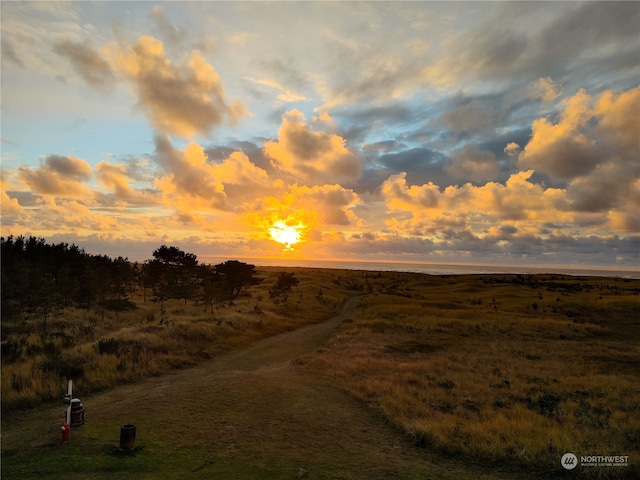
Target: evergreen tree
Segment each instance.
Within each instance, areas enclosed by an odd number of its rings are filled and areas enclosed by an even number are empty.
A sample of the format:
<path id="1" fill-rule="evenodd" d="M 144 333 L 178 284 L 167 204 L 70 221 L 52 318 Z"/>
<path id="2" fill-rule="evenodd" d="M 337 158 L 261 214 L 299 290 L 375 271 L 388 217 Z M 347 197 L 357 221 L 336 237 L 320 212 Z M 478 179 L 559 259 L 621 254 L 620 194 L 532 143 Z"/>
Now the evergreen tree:
<path id="1" fill-rule="evenodd" d="M 254 265 L 249 264 L 235 260 L 229 260 L 229 261 L 216 265 L 215 270 L 222 277 L 228 298 L 232 300 L 236 298 L 244 287 L 261 284 L 263 278 L 256 277 L 257 273 Z"/>
<path id="2" fill-rule="evenodd" d="M 299 280 L 295 277 L 294 273 L 281 272 L 278 277 L 274 285 L 270 288 L 269 293 L 271 298 L 277 298 L 291 291 L 292 287 L 299 285 Z"/>
<path id="3" fill-rule="evenodd" d="M 176 247 L 162 246 L 153 252 L 154 259 L 145 264 L 145 278 L 153 285 L 154 295 L 162 302 L 162 308 L 164 312 L 164 301 L 171 298 L 184 299 L 185 306 L 188 299 L 193 297 L 198 285 L 198 262 L 195 254 L 187 253 Z"/>

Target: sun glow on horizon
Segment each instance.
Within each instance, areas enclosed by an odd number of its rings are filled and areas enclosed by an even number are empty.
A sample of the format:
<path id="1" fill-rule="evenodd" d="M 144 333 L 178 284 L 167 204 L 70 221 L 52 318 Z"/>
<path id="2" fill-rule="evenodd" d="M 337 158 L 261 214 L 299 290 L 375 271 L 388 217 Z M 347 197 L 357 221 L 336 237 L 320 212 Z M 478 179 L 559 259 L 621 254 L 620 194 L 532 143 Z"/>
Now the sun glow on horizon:
<path id="1" fill-rule="evenodd" d="M 286 246 L 282 251 L 294 251 L 293 245 L 300 242 L 302 239 L 302 230 L 305 226 L 301 224 L 293 225 L 289 225 L 285 222 L 281 220 L 275 222 L 269 229 L 269 232 L 273 240 Z"/>

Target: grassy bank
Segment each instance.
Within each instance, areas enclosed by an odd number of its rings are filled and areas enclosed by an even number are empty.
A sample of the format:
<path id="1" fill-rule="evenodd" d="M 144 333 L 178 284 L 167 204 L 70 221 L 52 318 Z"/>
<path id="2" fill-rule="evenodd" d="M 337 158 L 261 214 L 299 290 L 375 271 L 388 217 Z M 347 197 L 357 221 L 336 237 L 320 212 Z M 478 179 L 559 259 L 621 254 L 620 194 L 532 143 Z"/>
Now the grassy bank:
<path id="1" fill-rule="evenodd" d="M 159 304 L 144 300 L 143 291 L 135 292 L 136 310 L 106 314 L 103 321 L 98 313 L 70 309 L 49 320 L 46 337 L 37 323 L 3 325 L 2 399 L 5 418 L 13 425 L 8 437 L 3 428 L 3 461 L 19 479 L 21 471 L 38 468 L 50 479 L 52 469 L 39 466 L 42 458 L 63 462 L 78 454 L 79 478 L 152 478 L 161 471 L 179 479 L 186 470 L 192 479 L 246 469 L 238 478 L 292 478 L 322 464 L 322 475 L 314 471 L 313 478 L 332 478 L 369 464 L 369 468 L 348 478 L 388 478 L 395 469 L 406 469 L 397 478 L 494 478 L 491 465 L 500 465 L 519 475 L 547 478 L 566 475 L 558 460 L 566 451 L 581 455 L 630 455 L 630 467 L 580 468 L 580 478 L 633 478 L 640 473 L 640 280 L 539 275 L 489 275 L 435 276 L 390 272 L 377 273 L 333 270 L 262 268 L 263 283 L 211 313 L 208 305 L 173 300 L 162 315 Z M 290 346 L 279 345 L 281 355 L 298 356 L 291 366 L 238 378 L 224 374 L 219 378 L 197 366 L 228 352 L 247 352 L 241 363 L 233 356 L 225 369 L 259 368 L 271 347 L 260 353 L 246 347 L 257 340 L 327 319 L 350 297 L 363 296 L 358 307 L 331 336 L 321 337 L 302 357 Z M 38 432 L 57 424 L 67 374 L 74 374 L 76 396 L 91 399 L 91 421 L 74 433 L 74 444 L 66 450 L 56 449 L 56 427 L 43 445 Z M 132 420 L 143 428 L 147 439 L 133 457 L 121 459 L 106 440 L 118 429 L 123 411 L 137 411 L 144 404 L 143 417 Z M 274 302 L 267 293 L 281 271 L 294 272 L 300 283 L 284 298 Z M 367 458 L 364 440 L 375 430 L 375 442 L 385 442 L 395 465 L 376 477 L 374 467 L 390 462 L 376 450 Z M 175 392 L 187 392 L 185 427 L 176 430 Z M 375 419 L 383 420 L 420 454 L 410 453 L 386 432 L 374 429 Z M 22 425 L 14 407 L 37 406 L 45 402 L 51 405 L 29 411 L 30 424 Z M 340 426 L 359 416 L 358 404 L 370 411 L 352 431 Z M 424 455 L 436 455 L 435 462 L 450 459 L 453 464 L 423 468 Z M 344 437 L 339 446 L 328 448 L 339 430 Z"/>
<path id="2" fill-rule="evenodd" d="M 559 460 L 563 453 L 617 455 L 630 455 L 635 465 L 621 471 L 611 468 L 584 470 L 581 475 L 600 477 L 637 474 L 640 443 L 640 282 L 619 279 L 508 275 L 432 277 L 402 273 L 393 283 L 380 283 L 363 301 L 353 321 L 346 323 L 321 355 L 304 360 L 318 367 L 347 390 L 381 412 L 392 423 L 412 437 L 416 444 L 450 455 L 506 462 L 562 473 Z"/>

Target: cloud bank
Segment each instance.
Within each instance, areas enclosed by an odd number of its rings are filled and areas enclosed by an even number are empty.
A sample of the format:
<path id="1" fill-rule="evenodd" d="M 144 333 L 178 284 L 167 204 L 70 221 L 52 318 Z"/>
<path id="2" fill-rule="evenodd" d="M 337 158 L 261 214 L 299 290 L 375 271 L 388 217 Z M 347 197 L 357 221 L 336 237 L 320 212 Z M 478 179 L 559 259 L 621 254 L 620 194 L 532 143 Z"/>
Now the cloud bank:
<path id="1" fill-rule="evenodd" d="M 115 15 L 106 24 L 88 4 L 61 5 L 46 14 L 38 4 L 2 4 L 3 93 L 9 96 L 3 116 L 2 235 L 31 234 L 130 252 L 168 242 L 181 242 L 199 254 L 280 257 L 282 248 L 267 233 L 275 223 L 300 227 L 304 240 L 288 253 L 291 257 L 498 263 L 542 263 L 636 267 L 640 258 L 640 98 L 637 25 L 640 7 L 630 2 L 555 4 L 547 10 L 534 3 L 446 4 L 401 2 L 354 9 L 352 4 L 297 5 L 287 12 L 282 5 L 250 4 L 241 18 L 237 5 L 188 3 L 187 9 L 131 3 L 130 22 Z M 44 90 L 23 87 L 45 79 Z M 259 22 L 269 12 L 273 26 Z"/>

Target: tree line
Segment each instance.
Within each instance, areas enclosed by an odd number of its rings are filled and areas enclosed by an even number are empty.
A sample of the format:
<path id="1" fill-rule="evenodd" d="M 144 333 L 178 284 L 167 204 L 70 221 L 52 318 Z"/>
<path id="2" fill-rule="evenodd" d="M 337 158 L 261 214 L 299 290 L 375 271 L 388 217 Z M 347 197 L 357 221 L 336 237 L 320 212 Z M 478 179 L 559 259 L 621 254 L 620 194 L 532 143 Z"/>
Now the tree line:
<path id="1" fill-rule="evenodd" d="M 119 311 L 136 308 L 132 300 L 134 291 L 141 288 L 145 303 L 149 294 L 150 299 L 160 302 L 162 312 L 167 299 L 180 299 L 186 303 L 191 300 L 198 300 L 210 306 L 212 315 L 214 306 L 234 299 L 247 287 L 260 284 L 264 279 L 257 277 L 256 266 L 235 260 L 230 260 L 213 266 L 199 263 L 195 254 L 185 252 L 174 246 L 163 245 L 153 252 L 153 258 L 143 263 L 130 262 L 127 258 L 88 254 L 80 247 L 68 243 L 48 244 L 42 237 L 1 237 L 1 313 L 3 321 L 25 321 L 34 317 L 43 320 L 45 332 L 47 318 L 54 312 L 70 306 L 87 309 L 96 308 L 104 314 L 106 310 Z M 298 283 L 293 274 L 283 273 L 270 291 L 272 297 L 283 294 Z"/>

